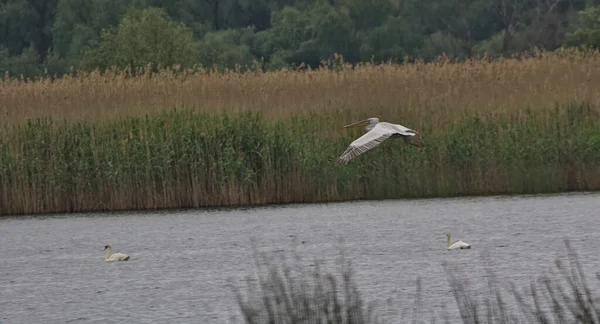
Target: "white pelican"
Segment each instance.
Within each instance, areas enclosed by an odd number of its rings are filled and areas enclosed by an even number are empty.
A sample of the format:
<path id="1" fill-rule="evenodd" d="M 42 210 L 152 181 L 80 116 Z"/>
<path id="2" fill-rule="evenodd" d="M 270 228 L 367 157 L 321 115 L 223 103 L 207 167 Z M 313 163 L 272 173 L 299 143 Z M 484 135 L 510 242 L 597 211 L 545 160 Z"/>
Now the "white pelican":
<path id="1" fill-rule="evenodd" d="M 386 122 L 379 122 L 379 118 L 373 117 L 344 126 L 346 128 L 350 127 L 365 126 L 366 133 L 351 143 L 341 156 L 338 158 L 338 162 L 345 165 L 351 160 L 363 153 L 373 148 L 381 143 L 389 137 L 395 138 L 400 137 L 408 144 L 422 148 L 424 145 L 420 134 L 416 131 L 398 124 L 393 124 Z"/>
<path id="2" fill-rule="evenodd" d="M 111 244 L 107 244 L 106 246 L 105 244 L 104 250 L 108 250 L 108 251 L 105 256 L 105 260 L 106 262 L 119 261 L 125 261 L 129 260 L 129 255 L 121 253 L 117 253 L 113 254 L 112 251 L 112 246 Z"/>
<path id="3" fill-rule="evenodd" d="M 472 245 L 459 240 L 460 241 L 453 243 L 455 244 L 450 245 L 451 237 L 450 231 L 446 233 L 447 239 L 447 248 L 448 250 L 459 249 L 470 249 Z"/>

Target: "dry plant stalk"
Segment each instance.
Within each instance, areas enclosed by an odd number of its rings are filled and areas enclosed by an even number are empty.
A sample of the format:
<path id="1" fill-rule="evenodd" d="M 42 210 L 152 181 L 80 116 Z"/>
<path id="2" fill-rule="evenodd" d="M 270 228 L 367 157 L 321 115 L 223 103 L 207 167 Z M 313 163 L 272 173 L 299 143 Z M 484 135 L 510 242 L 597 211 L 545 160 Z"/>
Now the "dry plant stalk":
<path id="1" fill-rule="evenodd" d="M 465 112 L 486 110 L 499 112 L 527 107 L 544 107 L 576 101 L 598 105 L 600 98 L 600 55 L 596 53 L 581 54 L 570 50 L 522 58 L 504 59 L 491 62 L 485 59 L 472 60 L 465 63 L 455 63 L 441 59 L 435 62 L 398 65 L 376 65 L 368 63 L 353 67 L 346 63 L 331 69 L 326 68 L 301 72 L 285 71 L 240 73 L 234 72 L 217 73 L 184 71 L 176 73 L 166 69 L 156 75 L 147 74 L 136 77 L 126 77 L 126 72 L 76 73 L 72 76 L 53 80 L 45 78 L 34 81 L 13 80 L 0 82 L 0 124 L 18 123 L 33 117 L 62 117 L 99 120 L 113 119 L 128 115 L 140 115 L 151 114 L 177 107 L 183 107 L 212 112 L 260 111 L 271 117 L 291 116 L 299 112 L 334 110 L 341 108 L 370 115 L 377 115 L 389 119 L 397 119 L 406 114 L 413 114 L 418 117 L 434 113 L 442 120 L 447 121 L 458 118 Z"/>

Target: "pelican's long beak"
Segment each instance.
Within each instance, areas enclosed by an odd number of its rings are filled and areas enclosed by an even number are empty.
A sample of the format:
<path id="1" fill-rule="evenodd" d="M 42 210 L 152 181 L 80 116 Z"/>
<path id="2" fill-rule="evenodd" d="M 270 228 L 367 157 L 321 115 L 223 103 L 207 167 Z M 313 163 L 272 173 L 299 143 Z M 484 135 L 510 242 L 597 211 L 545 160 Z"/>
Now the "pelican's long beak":
<path id="1" fill-rule="evenodd" d="M 353 127 L 363 126 L 367 126 L 369 124 L 368 120 L 363 120 L 351 124 L 345 125 L 344 128 Z"/>

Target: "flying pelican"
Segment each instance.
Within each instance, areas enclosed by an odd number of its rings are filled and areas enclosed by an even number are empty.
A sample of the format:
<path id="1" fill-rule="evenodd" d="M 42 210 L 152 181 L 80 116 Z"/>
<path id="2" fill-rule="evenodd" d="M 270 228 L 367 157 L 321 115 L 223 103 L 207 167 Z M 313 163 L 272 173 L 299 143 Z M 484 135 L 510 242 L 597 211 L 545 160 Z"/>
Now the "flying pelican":
<path id="1" fill-rule="evenodd" d="M 459 240 L 451 245 L 450 246 L 451 236 L 450 232 L 448 232 L 446 233 L 447 239 L 447 248 L 448 250 L 459 249 L 470 249 L 472 245 Z"/>
<path id="2" fill-rule="evenodd" d="M 379 122 L 379 118 L 373 117 L 344 126 L 344 128 L 362 126 L 366 126 L 365 129 L 366 133 L 351 143 L 341 156 L 338 158 L 338 162 L 345 165 L 351 160 L 363 153 L 373 148 L 381 143 L 389 137 L 395 138 L 400 137 L 408 144 L 422 148 L 424 145 L 420 134 L 416 131 L 398 124 L 393 124 L 386 122 Z"/>
<path id="3" fill-rule="evenodd" d="M 116 261 L 125 261 L 129 260 L 129 255 L 121 253 L 117 253 L 113 254 L 112 250 L 112 246 L 111 244 L 107 244 L 106 246 L 105 244 L 104 250 L 108 250 L 108 251 L 105 256 L 105 261 L 109 262 Z"/>

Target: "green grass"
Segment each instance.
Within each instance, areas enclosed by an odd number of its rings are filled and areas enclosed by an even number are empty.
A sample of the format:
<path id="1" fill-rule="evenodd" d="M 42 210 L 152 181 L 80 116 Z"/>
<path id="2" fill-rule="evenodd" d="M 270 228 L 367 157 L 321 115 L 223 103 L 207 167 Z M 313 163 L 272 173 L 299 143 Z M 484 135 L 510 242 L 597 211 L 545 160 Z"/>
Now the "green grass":
<path id="1" fill-rule="evenodd" d="M 342 125 L 365 117 L 343 110 L 321 114 L 308 113 L 277 120 L 263 118 L 259 113 L 211 114 L 179 109 L 157 115 L 96 122 L 86 121 L 38 119 L 0 129 L 0 214 L 192 207 L 396 198 L 437 197 L 467 195 L 539 193 L 579 190 L 598 190 L 600 186 L 600 110 L 584 103 L 510 113 L 484 113 L 468 115 L 442 123 L 430 115 L 419 121 L 426 148 L 420 149 L 407 145 L 400 139 L 391 139 L 344 166 L 334 162 L 351 141 L 363 134 L 363 129 L 343 129 Z M 402 120 L 388 120 L 403 124 Z"/>

